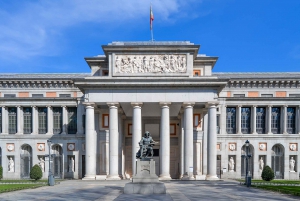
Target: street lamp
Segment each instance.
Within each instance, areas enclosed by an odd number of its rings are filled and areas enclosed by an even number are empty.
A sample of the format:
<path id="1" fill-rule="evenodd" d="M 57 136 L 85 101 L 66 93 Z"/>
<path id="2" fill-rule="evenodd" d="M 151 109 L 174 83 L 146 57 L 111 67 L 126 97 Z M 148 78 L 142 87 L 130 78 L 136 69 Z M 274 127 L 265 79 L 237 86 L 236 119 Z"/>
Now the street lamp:
<path id="1" fill-rule="evenodd" d="M 50 165 L 51 161 L 51 156 L 50 152 L 51 148 L 51 142 L 52 144 L 51 140 L 47 140 L 47 142 L 49 149 L 49 156 L 48 154 L 49 160 L 49 168 L 48 181 L 48 185 L 50 186 L 54 186 L 55 180 L 54 182 L 54 177 L 51 171 L 51 163 Z"/>
<path id="2" fill-rule="evenodd" d="M 248 188 L 249 187 L 251 186 L 251 176 L 248 165 L 249 165 L 248 161 L 251 157 L 253 155 L 249 154 L 249 148 L 250 142 L 247 140 L 246 139 L 245 146 L 245 153 L 241 156 L 245 158 L 246 162 L 246 171 L 245 182 Z"/>

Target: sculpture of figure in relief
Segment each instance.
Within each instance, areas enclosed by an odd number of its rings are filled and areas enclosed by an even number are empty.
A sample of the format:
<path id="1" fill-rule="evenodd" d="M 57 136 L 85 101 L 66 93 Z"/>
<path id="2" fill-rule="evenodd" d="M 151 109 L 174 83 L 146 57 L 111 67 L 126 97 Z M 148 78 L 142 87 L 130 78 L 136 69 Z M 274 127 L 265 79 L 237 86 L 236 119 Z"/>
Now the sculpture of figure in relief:
<path id="1" fill-rule="evenodd" d="M 8 164 L 8 168 L 9 168 L 8 172 L 14 172 L 14 162 L 11 156 Z"/>
<path id="2" fill-rule="evenodd" d="M 45 162 L 42 156 L 41 158 L 40 156 L 39 161 L 39 165 L 42 171 L 43 172 L 44 172 L 45 164 Z"/>
<path id="3" fill-rule="evenodd" d="M 291 157 L 289 166 L 291 167 L 289 167 L 291 172 L 295 172 L 294 168 L 295 166 L 295 159 L 294 161 L 293 157 Z"/>
<path id="4" fill-rule="evenodd" d="M 262 156 L 259 161 L 259 169 L 262 170 L 263 170 L 264 166 L 264 162 Z"/>
<path id="5" fill-rule="evenodd" d="M 121 62 L 119 58 L 118 57 L 117 55 L 115 63 L 116 67 L 116 71 L 117 73 L 121 72 Z"/>
<path id="6" fill-rule="evenodd" d="M 75 168 L 74 157 L 70 157 L 69 162 L 69 172 L 75 172 Z"/>
<path id="7" fill-rule="evenodd" d="M 149 62 L 148 72 L 152 72 L 152 71 L 154 64 L 154 59 L 151 55 L 150 57 Z"/>
<path id="8" fill-rule="evenodd" d="M 233 157 L 230 157 L 229 164 L 229 172 L 234 172 L 234 167 L 235 163 Z"/>

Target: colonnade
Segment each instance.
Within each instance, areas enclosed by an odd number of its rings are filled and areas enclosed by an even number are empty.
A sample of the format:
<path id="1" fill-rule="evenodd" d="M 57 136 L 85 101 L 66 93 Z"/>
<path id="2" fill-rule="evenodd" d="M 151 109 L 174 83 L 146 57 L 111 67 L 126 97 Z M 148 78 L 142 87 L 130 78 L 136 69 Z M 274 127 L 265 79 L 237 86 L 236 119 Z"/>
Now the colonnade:
<path id="1" fill-rule="evenodd" d="M 193 117 L 193 107 L 195 103 L 183 103 L 183 113 L 184 115 L 182 125 L 184 132 L 183 138 L 184 146 L 181 156 L 183 164 L 183 179 L 187 180 L 194 179 L 194 175 L 191 171 L 194 161 L 194 155 L 193 144 L 194 140 Z M 119 103 L 106 103 L 109 107 L 109 172 L 106 180 L 116 180 L 121 179 L 119 173 L 119 155 L 118 155 L 120 146 L 119 143 L 119 127 L 118 129 L 120 119 L 118 115 Z M 161 180 L 171 180 L 170 173 L 170 102 L 160 102 L 161 111 L 160 128 L 160 174 L 159 176 Z M 95 126 L 94 121 L 94 103 L 84 103 L 86 106 L 86 174 L 83 179 L 86 180 L 90 179 L 94 180 L 96 176 L 96 147 L 97 147 Z M 216 144 L 217 140 L 216 125 L 216 102 L 209 102 L 206 106 L 208 109 L 208 121 L 207 158 L 208 167 L 206 180 L 213 180 L 218 179 L 216 172 Z M 139 141 L 141 140 L 142 128 L 142 109 L 143 103 L 139 102 L 130 103 L 133 111 L 132 122 L 132 174 L 136 175 L 136 154 L 139 149 Z"/>

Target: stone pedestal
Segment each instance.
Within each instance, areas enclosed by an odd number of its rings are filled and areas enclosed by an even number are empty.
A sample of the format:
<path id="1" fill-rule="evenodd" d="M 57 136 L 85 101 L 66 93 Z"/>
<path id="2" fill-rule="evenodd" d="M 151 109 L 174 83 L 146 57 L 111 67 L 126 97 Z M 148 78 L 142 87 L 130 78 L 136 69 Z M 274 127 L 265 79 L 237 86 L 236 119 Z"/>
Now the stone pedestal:
<path id="1" fill-rule="evenodd" d="M 136 162 L 136 174 L 132 177 L 132 181 L 131 183 L 127 183 L 124 188 L 124 193 L 127 194 L 166 194 L 166 188 L 164 184 L 165 183 L 159 182 L 158 177 L 155 173 L 155 162 L 153 159 L 145 161 L 142 161 L 138 159 Z"/>
<path id="2" fill-rule="evenodd" d="M 292 180 L 299 180 L 299 177 L 298 172 L 292 171 L 290 172 L 289 173 L 289 179 Z"/>

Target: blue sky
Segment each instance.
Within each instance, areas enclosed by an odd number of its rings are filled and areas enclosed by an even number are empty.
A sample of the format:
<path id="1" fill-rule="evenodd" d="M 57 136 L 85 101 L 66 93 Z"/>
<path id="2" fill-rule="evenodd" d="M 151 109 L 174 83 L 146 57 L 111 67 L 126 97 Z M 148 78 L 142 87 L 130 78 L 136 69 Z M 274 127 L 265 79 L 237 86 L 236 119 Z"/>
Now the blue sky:
<path id="1" fill-rule="evenodd" d="M 150 41 L 149 18 L 149 12 L 150 2 L 152 2 L 155 21 L 153 23 L 155 41 L 176 41 L 185 40 L 201 45 L 199 53 L 220 57 L 213 72 L 300 72 L 300 0 L 294 0 L 162 0 L 41 0 L 29 0 L 25 1 L 13 0 L 1 0 L 0 5 L 0 73 L 64 73 L 91 72 L 83 57 L 95 56 L 103 53 L 101 46 L 113 41 Z"/>

